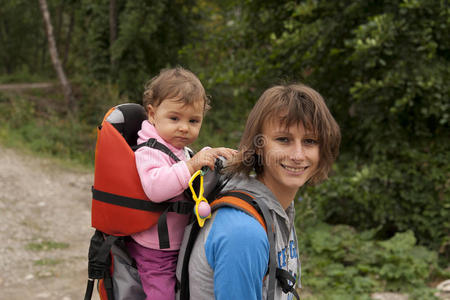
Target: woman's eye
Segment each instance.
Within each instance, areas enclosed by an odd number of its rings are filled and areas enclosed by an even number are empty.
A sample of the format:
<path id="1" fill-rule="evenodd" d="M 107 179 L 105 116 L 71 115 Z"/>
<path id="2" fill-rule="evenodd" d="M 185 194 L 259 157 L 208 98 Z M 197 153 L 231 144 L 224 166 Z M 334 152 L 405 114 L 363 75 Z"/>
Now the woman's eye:
<path id="1" fill-rule="evenodd" d="M 283 143 L 288 143 L 289 141 L 290 140 L 286 137 L 280 137 L 276 138 L 276 141 Z"/>
<path id="2" fill-rule="evenodd" d="M 318 144 L 318 141 L 314 139 L 305 139 L 304 142 L 305 144 L 310 145 L 314 145 Z"/>

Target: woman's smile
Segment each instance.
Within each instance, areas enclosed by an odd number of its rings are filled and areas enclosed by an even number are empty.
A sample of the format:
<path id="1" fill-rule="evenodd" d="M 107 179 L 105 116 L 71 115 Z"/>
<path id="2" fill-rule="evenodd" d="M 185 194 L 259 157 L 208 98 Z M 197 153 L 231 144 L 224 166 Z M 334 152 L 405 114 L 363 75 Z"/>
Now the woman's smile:
<path id="1" fill-rule="evenodd" d="M 303 173 L 308 167 L 295 166 L 291 166 L 283 164 L 280 165 L 289 172 L 295 174 L 299 174 L 299 175 Z"/>

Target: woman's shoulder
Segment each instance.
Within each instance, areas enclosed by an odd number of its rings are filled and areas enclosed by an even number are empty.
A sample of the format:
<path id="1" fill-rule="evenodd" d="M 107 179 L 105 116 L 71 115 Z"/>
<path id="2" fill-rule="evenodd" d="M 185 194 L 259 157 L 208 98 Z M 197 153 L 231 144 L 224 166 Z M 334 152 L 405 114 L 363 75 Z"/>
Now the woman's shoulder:
<path id="1" fill-rule="evenodd" d="M 216 212 L 214 218 L 209 234 L 209 239 L 212 239 L 221 243 L 233 243 L 244 245 L 250 243 L 260 243 L 264 244 L 268 242 L 267 235 L 264 228 L 262 226 L 256 219 L 243 211 L 232 207 L 223 207 Z"/>

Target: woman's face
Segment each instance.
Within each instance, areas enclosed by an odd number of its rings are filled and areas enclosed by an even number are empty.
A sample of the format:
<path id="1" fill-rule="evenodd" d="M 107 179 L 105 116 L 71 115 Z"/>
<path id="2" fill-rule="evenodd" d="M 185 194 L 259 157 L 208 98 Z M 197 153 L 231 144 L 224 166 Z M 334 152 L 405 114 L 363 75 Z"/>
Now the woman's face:
<path id="1" fill-rule="evenodd" d="M 258 178 L 278 197 L 290 197 L 291 202 L 298 189 L 302 186 L 314 175 L 317 170 L 320 158 L 319 153 L 319 145 L 317 137 L 311 132 L 307 131 L 302 124 L 295 124 L 289 127 L 283 126 L 280 121 L 264 122 L 262 133 L 263 137 L 262 144 L 262 153 L 258 153 L 263 156 L 263 171 Z"/>

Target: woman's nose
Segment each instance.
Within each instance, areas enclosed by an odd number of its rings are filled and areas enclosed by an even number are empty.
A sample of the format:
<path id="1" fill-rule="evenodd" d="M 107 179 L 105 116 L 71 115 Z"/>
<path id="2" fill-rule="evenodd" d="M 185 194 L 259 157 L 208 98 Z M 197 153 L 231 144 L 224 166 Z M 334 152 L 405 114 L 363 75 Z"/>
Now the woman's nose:
<path id="1" fill-rule="evenodd" d="M 295 161 L 300 161 L 304 159 L 305 157 L 305 150 L 302 144 L 300 143 L 294 145 L 294 146 L 290 155 L 290 158 Z"/>

